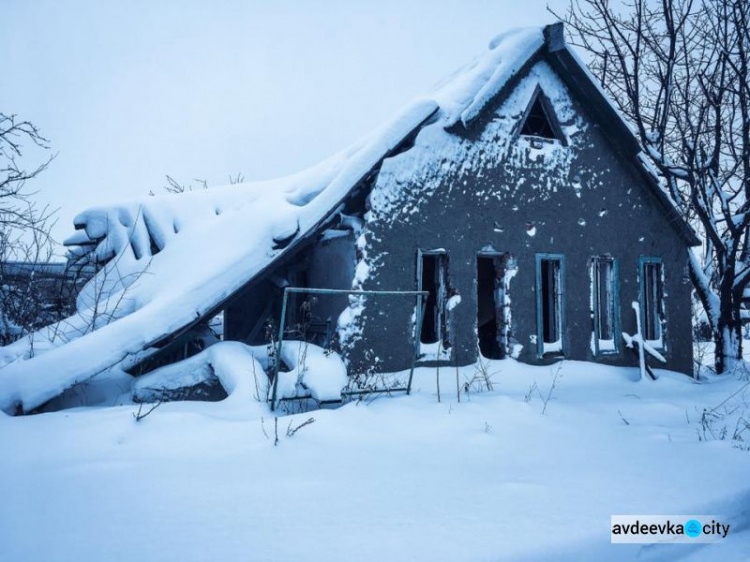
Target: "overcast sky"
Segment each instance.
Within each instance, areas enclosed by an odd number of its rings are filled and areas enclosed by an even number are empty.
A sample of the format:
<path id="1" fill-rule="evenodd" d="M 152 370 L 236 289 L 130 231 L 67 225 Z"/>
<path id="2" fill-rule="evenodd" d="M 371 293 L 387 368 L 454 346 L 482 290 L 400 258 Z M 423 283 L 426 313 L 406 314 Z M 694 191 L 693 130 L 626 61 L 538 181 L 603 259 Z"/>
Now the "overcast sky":
<path id="1" fill-rule="evenodd" d="M 540 25 L 555 20 L 546 10 L 546 0 L 290 1 L 87 1 L 3 0 L 0 10 L 0 110 L 33 121 L 50 140 L 57 159 L 34 183 L 40 201 L 60 208 L 56 237 L 61 240 L 71 234 L 73 216 L 87 207 L 128 199 L 162 189 L 165 173 L 184 183 L 199 177 L 216 186 L 241 171 L 248 180 L 276 177 L 307 167 L 354 142 L 482 50 L 494 35 L 510 27 Z M 29 151 L 29 167 L 37 155 Z"/>

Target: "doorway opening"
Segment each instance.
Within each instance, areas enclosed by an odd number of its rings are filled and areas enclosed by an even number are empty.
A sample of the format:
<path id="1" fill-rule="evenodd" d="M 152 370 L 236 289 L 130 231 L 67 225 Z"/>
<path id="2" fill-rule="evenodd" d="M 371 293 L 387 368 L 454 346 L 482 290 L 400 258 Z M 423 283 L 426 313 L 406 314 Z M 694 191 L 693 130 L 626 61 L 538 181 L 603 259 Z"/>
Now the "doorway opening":
<path id="1" fill-rule="evenodd" d="M 490 359 L 503 359 L 512 354 L 511 335 L 511 317 L 509 287 L 511 280 L 517 271 L 516 260 L 508 253 L 482 253 L 477 256 L 477 328 L 480 352 L 483 357 Z"/>
<path id="2" fill-rule="evenodd" d="M 451 348 L 448 317 L 447 302 L 451 295 L 448 276 L 448 255 L 442 250 L 424 251 L 420 250 L 418 262 L 418 290 L 430 293 L 426 298 L 419 342 L 419 352 L 421 357 L 434 357 L 440 359 L 449 357 Z"/>

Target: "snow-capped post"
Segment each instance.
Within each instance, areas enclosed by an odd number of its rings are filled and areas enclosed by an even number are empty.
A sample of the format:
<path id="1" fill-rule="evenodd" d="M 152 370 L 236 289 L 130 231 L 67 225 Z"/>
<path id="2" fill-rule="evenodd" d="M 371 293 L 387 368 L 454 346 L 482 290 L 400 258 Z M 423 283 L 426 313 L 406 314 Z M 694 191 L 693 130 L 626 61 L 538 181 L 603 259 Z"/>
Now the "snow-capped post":
<path id="1" fill-rule="evenodd" d="M 455 307 L 461 303 L 461 296 L 456 289 L 453 295 L 447 300 L 446 307 L 448 312 L 452 312 Z M 457 402 L 460 403 L 460 379 L 459 374 L 458 359 L 456 350 L 454 348 L 453 353 L 456 377 L 456 382 Z"/>
<path id="2" fill-rule="evenodd" d="M 644 351 L 643 344 L 644 340 L 642 334 L 642 330 L 640 306 L 637 301 L 632 301 L 632 307 L 635 312 L 636 318 L 636 329 L 637 329 L 635 338 L 638 344 L 639 367 L 640 371 L 641 379 L 645 378 L 646 374 L 645 352 Z"/>
<path id="3" fill-rule="evenodd" d="M 437 355 L 438 359 L 436 362 L 436 378 L 437 400 L 439 404 L 441 401 L 440 378 L 440 363 L 439 359 L 441 351 L 442 339 L 438 339 Z"/>
<path id="4" fill-rule="evenodd" d="M 273 371 L 274 375 L 272 383 L 271 412 L 275 411 L 277 399 L 278 380 L 279 374 L 282 347 L 283 343 L 284 327 L 286 315 L 288 296 L 288 287 L 285 287 L 283 295 L 281 316 L 280 316 L 278 340 L 277 345 L 276 355 L 273 367 Z"/>
<path id="5" fill-rule="evenodd" d="M 415 366 L 419 356 L 419 349 L 420 337 L 427 301 L 427 297 L 429 293 L 425 291 L 417 292 L 417 308 L 416 313 L 417 315 L 415 327 L 415 340 L 414 353 L 410 368 L 406 391 L 406 395 L 410 395 L 412 385 Z"/>

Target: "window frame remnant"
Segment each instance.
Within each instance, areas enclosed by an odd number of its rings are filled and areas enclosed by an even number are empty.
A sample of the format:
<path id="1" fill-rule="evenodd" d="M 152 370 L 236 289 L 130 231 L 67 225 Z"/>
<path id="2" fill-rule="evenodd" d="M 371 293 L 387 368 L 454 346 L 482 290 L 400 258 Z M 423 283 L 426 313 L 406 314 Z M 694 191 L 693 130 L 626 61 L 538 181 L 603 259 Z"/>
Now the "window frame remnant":
<path id="1" fill-rule="evenodd" d="M 619 263 L 616 257 L 607 254 L 592 257 L 590 271 L 592 327 L 592 350 L 595 355 L 611 355 L 620 353 L 619 284 Z"/>
<path id="2" fill-rule="evenodd" d="M 643 338 L 648 344 L 657 349 L 665 349 L 666 318 L 665 313 L 664 267 L 661 258 L 641 256 L 639 260 L 639 296 L 642 332 Z"/>
<path id="3" fill-rule="evenodd" d="M 553 356 L 564 356 L 567 351 L 565 332 L 566 323 L 565 314 L 565 279 L 566 275 L 565 256 L 561 254 L 539 253 L 536 257 L 536 284 L 537 354 L 539 358 Z M 554 341 L 548 341 L 554 336 Z M 548 270 L 551 265 L 552 271 Z M 552 290 L 552 294 L 548 293 Z"/>
<path id="4" fill-rule="evenodd" d="M 522 137 L 543 142 L 560 142 L 563 146 L 567 146 L 567 141 L 556 115 L 549 100 L 539 86 L 537 86 L 529 102 L 519 123 L 517 137 Z M 547 129 L 546 133 L 543 129 Z M 539 123 L 541 120 L 543 124 Z"/>

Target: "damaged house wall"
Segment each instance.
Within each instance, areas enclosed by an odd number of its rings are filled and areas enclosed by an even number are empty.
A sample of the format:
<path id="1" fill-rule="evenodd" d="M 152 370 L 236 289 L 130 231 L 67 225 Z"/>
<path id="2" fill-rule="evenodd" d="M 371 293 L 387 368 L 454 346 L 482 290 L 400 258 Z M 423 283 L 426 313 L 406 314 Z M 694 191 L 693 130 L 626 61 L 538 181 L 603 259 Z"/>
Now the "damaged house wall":
<path id="1" fill-rule="evenodd" d="M 549 65 L 538 61 L 502 102 L 488 105 L 485 115 L 469 131 L 448 132 L 437 126 L 423 128 L 412 149 L 385 161 L 369 199 L 365 234 L 368 276 L 361 285 L 367 289 L 413 290 L 417 285 L 419 251 L 444 250 L 449 259 L 449 290 L 460 295 L 462 302 L 447 312 L 451 346 L 450 357 L 432 357 L 467 364 L 477 359 L 477 258 L 483 252 L 511 253 L 518 267 L 509 289 L 513 354 L 527 363 L 545 363 L 557 358 L 557 354 L 539 355 L 537 308 L 537 255 L 545 254 L 564 255 L 564 293 L 561 300 L 563 318 L 561 348 L 566 358 L 629 366 L 634 361 L 622 344 L 614 352 L 605 353 L 592 344 L 591 258 L 610 255 L 617 261 L 619 331 L 634 332 L 636 328 L 631 302 L 639 299 L 639 266 L 642 257 L 658 257 L 663 265 L 665 331 L 663 337 L 667 368 L 689 373 L 692 369 L 690 286 L 686 273 L 687 246 L 661 210 L 632 159 L 625 159 Z M 353 344 L 348 356 L 351 370 L 397 370 L 407 367 L 413 355 L 413 305 L 369 299 L 358 317 L 362 338 Z M 559 128 L 559 141 L 519 135 L 523 119 L 539 89 Z"/>
<path id="2" fill-rule="evenodd" d="M 239 293 L 230 301 L 225 310 L 225 339 L 245 342 L 251 345 L 260 345 L 269 342 L 268 325 L 273 326 L 272 335 L 276 336 L 282 307 L 283 289 L 287 286 L 346 289 L 351 287 L 356 261 L 355 234 L 351 228 L 328 228 L 292 257 L 286 265 L 275 270 L 272 275 Z M 338 318 L 348 304 L 348 297 L 340 295 L 328 295 L 312 296 L 298 294 L 290 296 L 285 326 L 291 339 L 306 339 L 327 347 L 336 332 Z M 302 308 L 305 301 L 309 302 L 307 312 Z"/>

